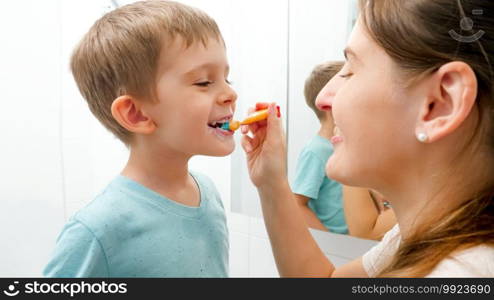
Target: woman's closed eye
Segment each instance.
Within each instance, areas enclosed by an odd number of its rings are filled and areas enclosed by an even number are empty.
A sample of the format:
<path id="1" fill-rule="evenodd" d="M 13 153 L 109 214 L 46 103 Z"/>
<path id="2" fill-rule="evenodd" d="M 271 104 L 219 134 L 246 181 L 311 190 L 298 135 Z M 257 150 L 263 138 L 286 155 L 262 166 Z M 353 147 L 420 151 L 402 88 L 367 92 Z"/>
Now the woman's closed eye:
<path id="1" fill-rule="evenodd" d="M 339 77 L 344 78 L 346 78 L 345 79 L 350 77 L 353 76 L 353 72 L 351 72 L 352 68 L 351 67 L 351 63 L 347 60 L 343 66 L 339 73 Z"/>
<path id="2" fill-rule="evenodd" d="M 349 72 L 351 73 L 346 73 L 338 75 L 342 78 L 348 78 L 354 75 L 352 74 L 354 73 Z"/>

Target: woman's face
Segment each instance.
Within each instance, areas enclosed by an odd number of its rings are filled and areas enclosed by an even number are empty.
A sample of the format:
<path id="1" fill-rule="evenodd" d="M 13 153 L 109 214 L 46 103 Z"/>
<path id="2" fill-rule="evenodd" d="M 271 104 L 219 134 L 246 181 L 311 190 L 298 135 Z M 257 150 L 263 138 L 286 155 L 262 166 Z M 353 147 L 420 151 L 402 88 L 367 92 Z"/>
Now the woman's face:
<path id="1" fill-rule="evenodd" d="M 346 185 L 369 187 L 379 189 L 384 184 L 397 184 L 400 178 L 406 178 L 406 170 L 415 160 L 414 149 L 416 149 L 415 126 L 419 110 L 419 101 L 414 101 L 413 96 L 403 88 L 399 81 L 398 69 L 389 55 L 370 38 L 360 19 L 354 28 L 345 52 L 347 61 L 341 72 L 327 84 L 316 101 L 318 107 L 330 106 L 335 122 L 335 136 L 332 140 L 334 147 L 334 153 L 330 158 L 326 166 L 326 172 L 328 176 Z"/>

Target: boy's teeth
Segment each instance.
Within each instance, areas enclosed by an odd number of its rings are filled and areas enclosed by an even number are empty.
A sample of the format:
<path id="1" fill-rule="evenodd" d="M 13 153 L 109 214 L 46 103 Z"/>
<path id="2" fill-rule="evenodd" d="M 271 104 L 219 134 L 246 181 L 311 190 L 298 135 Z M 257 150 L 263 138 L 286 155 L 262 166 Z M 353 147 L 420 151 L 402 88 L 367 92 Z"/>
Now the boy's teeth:
<path id="1" fill-rule="evenodd" d="M 213 127 L 219 124 L 220 125 L 225 124 L 223 123 L 229 122 L 230 119 L 228 118 L 227 118 L 220 120 L 211 122 L 209 125 L 213 126 Z"/>

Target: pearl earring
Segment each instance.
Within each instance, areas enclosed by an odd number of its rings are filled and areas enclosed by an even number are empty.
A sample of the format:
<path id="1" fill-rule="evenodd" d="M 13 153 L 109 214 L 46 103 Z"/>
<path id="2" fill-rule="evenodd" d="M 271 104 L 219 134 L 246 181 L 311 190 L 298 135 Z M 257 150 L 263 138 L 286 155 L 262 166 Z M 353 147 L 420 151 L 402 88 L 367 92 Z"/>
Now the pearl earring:
<path id="1" fill-rule="evenodd" d="M 423 133 L 419 133 L 417 136 L 417 138 L 420 142 L 425 143 L 428 139 L 428 138 L 427 134 Z"/>

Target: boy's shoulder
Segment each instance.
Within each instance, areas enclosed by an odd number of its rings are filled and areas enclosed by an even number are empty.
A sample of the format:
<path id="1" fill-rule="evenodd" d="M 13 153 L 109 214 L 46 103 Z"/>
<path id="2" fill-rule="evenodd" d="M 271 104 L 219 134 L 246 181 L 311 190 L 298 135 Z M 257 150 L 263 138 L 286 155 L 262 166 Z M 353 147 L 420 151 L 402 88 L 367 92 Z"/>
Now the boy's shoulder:
<path id="1" fill-rule="evenodd" d="M 115 179 L 108 184 L 106 188 L 85 206 L 75 213 L 72 217 L 73 220 L 81 223 L 96 234 L 99 232 L 99 229 L 111 226 L 119 226 L 129 218 L 126 216 L 135 210 L 135 201 L 132 201 L 132 194 L 119 187 L 116 183 L 117 179 Z"/>
<path id="2" fill-rule="evenodd" d="M 192 170 L 189 170 L 189 172 L 196 182 L 201 186 L 205 188 L 210 189 L 213 191 L 216 191 L 216 187 L 212 179 L 208 176 L 203 173 Z"/>
<path id="3" fill-rule="evenodd" d="M 128 226 L 128 222 L 132 220 L 137 222 L 143 216 L 151 214 L 155 211 L 156 207 L 154 202 L 146 200 L 149 191 L 142 193 L 142 187 L 121 175 L 111 181 L 103 191 L 84 207 L 74 214 L 73 219 L 83 224 L 87 227 L 97 232 L 101 229 L 119 227 L 124 228 Z M 212 180 L 204 174 L 194 171 L 189 171 L 198 185 L 202 194 L 207 197 L 208 201 L 217 201 L 222 205 L 218 190 Z"/>
<path id="4" fill-rule="evenodd" d="M 209 198 L 213 198 L 214 200 L 219 201 L 222 206 L 221 198 L 219 193 L 212 179 L 208 176 L 202 173 L 196 171 L 190 170 L 189 171 L 189 172 L 194 179 L 198 185 L 201 191 L 205 196 Z"/>
<path id="5" fill-rule="evenodd" d="M 150 209 L 154 209 L 154 207 L 148 205 L 149 201 L 141 201 L 148 195 L 142 192 L 142 187 L 128 179 L 122 176 L 118 176 L 108 184 L 106 188 L 90 202 L 86 206 L 81 209 L 74 215 L 74 219 L 79 221 L 90 227 L 97 226 L 107 226 L 137 217 L 143 211 Z M 209 198 L 220 199 L 219 193 L 213 181 L 206 175 L 202 173 L 194 171 L 188 171 L 197 183 L 202 193 Z"/>

